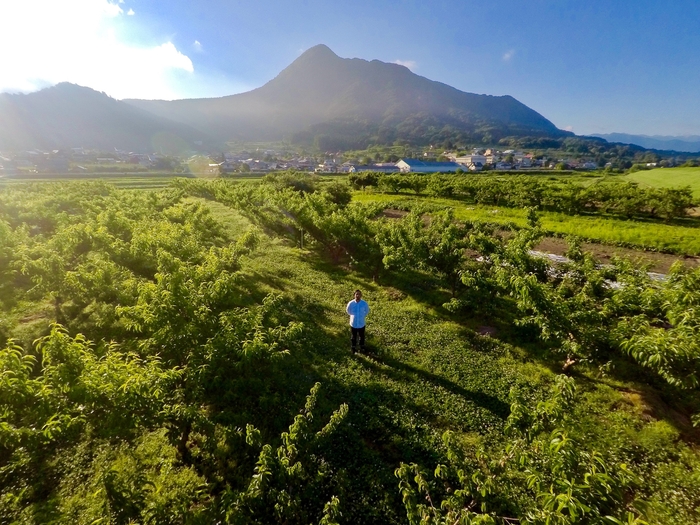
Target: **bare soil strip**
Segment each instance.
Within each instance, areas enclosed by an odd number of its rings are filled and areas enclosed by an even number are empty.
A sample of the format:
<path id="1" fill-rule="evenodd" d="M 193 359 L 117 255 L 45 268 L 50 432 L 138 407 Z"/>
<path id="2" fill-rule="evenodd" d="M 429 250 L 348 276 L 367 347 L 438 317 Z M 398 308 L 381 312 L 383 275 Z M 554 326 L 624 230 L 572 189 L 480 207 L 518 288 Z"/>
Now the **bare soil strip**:
<path id="1" fill-rule="evenodd" d="M 642 250 L 592 243 L 583 243 L 583 250 L 592 253 L 597 262 L 608 265 L 614 257 L 624 258 L 634 262 L 637 266 L 648 265 L 651 272 L 666 274 L 672 265 L 678 261 L 688 267 L 693 268 L 700 266 L 700 257 L 690 256 L 682 256 Z M 562 256 L 566 251 L 568 246 L 564 239 L 547 237 L 536 246 L 535 250 Z"/>

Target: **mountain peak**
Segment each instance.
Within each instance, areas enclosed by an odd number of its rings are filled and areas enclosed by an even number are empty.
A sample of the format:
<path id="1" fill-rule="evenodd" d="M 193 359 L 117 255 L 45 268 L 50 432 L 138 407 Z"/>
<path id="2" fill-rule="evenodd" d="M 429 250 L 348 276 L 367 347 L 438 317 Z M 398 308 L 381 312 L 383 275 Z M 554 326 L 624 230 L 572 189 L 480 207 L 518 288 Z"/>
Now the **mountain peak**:
<path id="1" fill-rule="evenodd" d="M 310 58 L 318 59 L 319 58 L 339 58 L 329 47 L 324 44 L 318 44 L 306 50 L 299 58 L 305 57 Z"/>
<path id="2" fill-rule="evenodd" d="M 342 59 L 337 55 L 327 46 L 323 44 L 319 44 L 308 49 L 304 52 L 283 71 L 291 70 L 295 70 L 299 68 L 312 68 L 320 70 L 326 67 L 332 67 L 332 65 L 342 61 Z"/>
<path id="3" fill-rule="evenodd" d="M 51 87 L 46 89 L 53 89 L 54 91 L 77 92 L 98 92 L 95 89 L 77 84 L 65 81 L 58 83 Z"/>

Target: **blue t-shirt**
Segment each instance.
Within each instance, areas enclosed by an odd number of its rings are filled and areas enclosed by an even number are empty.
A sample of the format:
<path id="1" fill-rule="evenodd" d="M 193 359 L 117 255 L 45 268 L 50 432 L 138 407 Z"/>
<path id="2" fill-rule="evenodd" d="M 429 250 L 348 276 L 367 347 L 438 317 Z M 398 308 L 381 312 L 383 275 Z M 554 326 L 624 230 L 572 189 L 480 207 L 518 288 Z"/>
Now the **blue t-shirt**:
<path id="1" fill-rule="evenodd" d="M 361 328 L 365 326 L 365 319 L 370 310 L 367 302 L 361 299 L 358 301 L 352 300 L 347 304 L 346 311 L 350 317 L 350 326 L 353 328 Z"/>

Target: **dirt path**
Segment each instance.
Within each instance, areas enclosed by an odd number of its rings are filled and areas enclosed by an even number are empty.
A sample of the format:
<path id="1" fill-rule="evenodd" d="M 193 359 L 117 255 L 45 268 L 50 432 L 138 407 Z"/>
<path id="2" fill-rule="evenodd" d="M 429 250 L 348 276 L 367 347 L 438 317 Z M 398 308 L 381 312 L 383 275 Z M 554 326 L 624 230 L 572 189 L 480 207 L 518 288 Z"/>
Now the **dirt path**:
<path id="1" fill-rule="evenodd" d="M 595 259 L 602 264 L 608 264 L 614 256 L 625 258 L 642 265 L 650 265 L 649 271 L 663 274 L 668 273 L 669 268 L 677 261 L 681 261 L 684 265 L 694 268 L 700 266 L 700 257 L 682 256 L 639 250 L 592 243 L 583 243 L 582 250 L 592 253 Z M 564 239 L 548 237 L 544 239 L 534 248 L 538 251 L 559 255 L 563 255 L 567 249 L 567 244 Z"/>

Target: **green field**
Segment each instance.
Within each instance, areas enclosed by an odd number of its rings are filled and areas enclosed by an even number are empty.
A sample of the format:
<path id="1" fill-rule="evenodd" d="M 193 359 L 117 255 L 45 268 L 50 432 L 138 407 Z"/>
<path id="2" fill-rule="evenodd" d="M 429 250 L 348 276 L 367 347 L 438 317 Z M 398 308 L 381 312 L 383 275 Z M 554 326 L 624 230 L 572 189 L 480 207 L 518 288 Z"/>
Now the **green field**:
<path id="1" fill-rule="evenodd" d="M 377 206 L 357 206 L 347 188 L 303 179 L 246 184 L 189 179 L 162 190 L 128 191 L 100 181 L 0 186 L 0 523 L 284 523 L 292 525 L 484 523 L 678 525 L 700 521 L 700 436 L 690 420 L 700 409 L 697 384 L 700 362 L 693 337 L 700 324 L 694 305 L 698 274 L 682 274 L 659 284 L 630 268 L 599 269 L 582 255 L 564 277 L 527 252 L 543 230 L 529 227 L 510 236 L 457 223 L 449 215 L 388 220 Z M 346 304 L 358 287 L 370 304 L 366 352 L 351 354 Z M 523 210 L 455 205 L 456 217 L 527 226 Z M 368 204 L 374 198 L 400 205 L 452 206 L 454 201 L 354 194 Z M 391 264 L 372 274 L 373 249 L 391 256 Z M 446 278 L 455 259 L 461 281 L 456 289 Z M 542 214 L 545 229 L 555 228 L 558 214 Z M 668 340 L 687 351 L 678 357 Z M 292 183 L 318 184 L 294 191 Z M 604 285 L 611 278 L 626 286 Z M 634 343 L 623 351 L 620 340 Z"/>
<path id="2" fill-rule="evenodd" d="M 683 255 L 700 255 L 700 229 L 695 219 L 688 219 L 687 225 L 666 224 L 658 221 L 648 222 L 598 216 L 583 216 L 544 211 L 538 212 L 543 228 L 555 235 L 577 236 L 587 240 L 606 244 L 636 247 Z M 466 204 L 456 200 L 425 197 L 412 197 L 405 195 L 391 195 L 356 192 L 352 198 L 358 202 L 394 202 L 408 206 L 420 204 L 454 208 L 457 219 L 486 222 L 501 224 L 513 224 L 521 228 L 527 224 L 527 210 L 511 208 Z"/>
<path id="3" fill-rule="evenodd" d="M 677 168 L 661 168 L 645 171 L 640 171 L 621 177 L 621 179 L 639 183 L 642 186 L 669 188 L 673 188 L 686 186 L 690 186 L 693 192 L 694 197 L 700 199 L 700 167 L 681 167 Z"/>
<path id="4" fill-rule="evenodd" d="M 19 186 L 36 183 L 47 183 L 87 181 L 103 181 L 122 189 L 154 189 L 165 188 L 174 180 L 183 176 L 181 175 L 166 173 L 148 173 L 144 174 L 87 174 L 83 176 L 79 176 L 72 174 L 67 174 L 51 176 L 47 176 L 43 178 L 18 178 L 14 177 L 0 178 L 0 188 L 7 187 Z"/>

